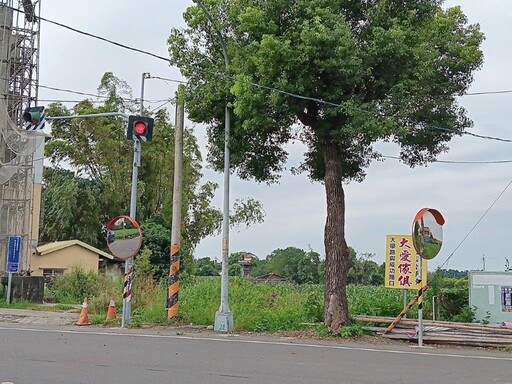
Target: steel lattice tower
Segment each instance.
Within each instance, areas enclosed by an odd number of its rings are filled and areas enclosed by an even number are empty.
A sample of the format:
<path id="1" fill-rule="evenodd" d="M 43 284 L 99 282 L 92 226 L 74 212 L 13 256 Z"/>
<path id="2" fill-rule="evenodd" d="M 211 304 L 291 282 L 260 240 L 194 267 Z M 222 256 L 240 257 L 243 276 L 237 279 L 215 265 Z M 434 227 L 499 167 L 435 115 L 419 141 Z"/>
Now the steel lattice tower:
<path id="1" fill-rule="evenodd" d="M 41 0 L 0 0 L 0 208 L 0 272 L 5 271 L 7 239 L 10 235 L 22 236 L 22 251 L 20 263 L 20 272 L 25 273 L 30 270 L 30 263 L 33 247 L 37 245 L 39 226 L 39 213 L 41 197 L 42 152 L 44 137 L 39 134 L 22 130 L 22 115 L 25 108 L 35 105 L 37 101 L 40 23 L 39 17 Z"/>

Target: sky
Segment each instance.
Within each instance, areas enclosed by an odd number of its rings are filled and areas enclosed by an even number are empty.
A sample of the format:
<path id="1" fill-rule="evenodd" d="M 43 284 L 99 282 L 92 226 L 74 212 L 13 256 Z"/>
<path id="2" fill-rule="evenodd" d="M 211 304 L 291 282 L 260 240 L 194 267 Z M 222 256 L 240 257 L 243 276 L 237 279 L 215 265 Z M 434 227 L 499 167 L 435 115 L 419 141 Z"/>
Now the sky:
<path id="1" fill-rule="evenodd" d="M 422 208 L 435 208 L 442 213 L 446 221 L 443 230 L 443 247 L 437 257 L 429 262 L 429 269 L 440 267 L 464 270 L 481 270 L 504 271 L 506 257 L 512 261 L 509 244 L 510 218 L 512 211 L 512 163 L 482 164 L 437 163 L 411 169 L 393 158 L 371 164 L 364 182 L 345 185 L 346 201 L 346 237 L 348 244 L 358 252 L 374 254 L 373 260 L 379 263 L 384 261 L 386 234 L 411 234 L 413 216 Z M 183 80 L 177 68 L 169 66 L 168 62 L 107 43 L 42 20 L 40 38 L 39 93 L 40 105 L 45 105 L 51 100 L 81 100 L 86 97 L 67 92 L 52 90 L 48 87 L 94 94 L 103 74 L 109 71 L 130 84 L 136 97 L 140 96 L 142 73 L 149 73 L 153 78 L 145 80 L 144 95 L 148 109 L 156 109 L 174 96 L 178 83 L 154 78 Z M 305 149 L 302 144 L 294 143 L 289 145 L 290 157 L 279 184 L 266 185 L 231 177 L 230 200 L 251 197 L 261 201 L 266 213 L 265 222 L 248 228 L 230 229 L 230 252 L 249 251 L 263 259 L 274 250 L 291 246 L 324 254 L 323 235 L 326 213 L 324 185 L 311 183 L 305 174 L 293 176 L 288 169 L 299 164 Z M 168 58 L 166 41 L 172 27 L 184 27 L 182 15 L 193 0 L 109 0 L 68 1 L 42 0 L 41 17 L 122 44 Z M 512 91 L 512 52 L 510 40 L 512 29 L 512 2 L 503 0 L 449 0 L 444 6 L 460 5 L 471 23 L 479 23 L 486 37 L 483 47 L 486 64 L 476 74 L 469 92 Z M 512 92 L 495 94 L 463 96 L 460 101 L 475 124 L 470 133 L 512 140 L 510 106 L 512 102 Z M 438 160 L 452 162 L 482 162 L 512 160 L 511 143 L 463 135 L 452 140 L 449 152 L 441 155 Z M 202 240 L 196 249 L 195 256 L 220 259 L 222 250 L 221 235 Z M 214 202 L 222 210 L 222 176 L 206 168 L 203 177 L 221 184 Z M 205 143 L 205 127 L 186 120 L 186 125 L 193 128 L 200 144 Z M 397 156 L 398 148 L 391 144 L 378 144 L 385 156 Z M 174 105 L 166 103 L 168 110 L 174 122 Z"/>

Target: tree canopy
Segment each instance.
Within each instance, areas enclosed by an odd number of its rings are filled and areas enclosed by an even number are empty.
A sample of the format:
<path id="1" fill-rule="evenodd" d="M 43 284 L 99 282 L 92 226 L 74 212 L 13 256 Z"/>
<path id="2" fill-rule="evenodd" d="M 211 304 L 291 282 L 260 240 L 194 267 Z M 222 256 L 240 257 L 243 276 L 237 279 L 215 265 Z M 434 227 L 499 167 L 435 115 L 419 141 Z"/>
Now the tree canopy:
<path id="1" fill-rule="evenodd" d="M 99 248 L 105 248 L 105 240 L 101 234 L 101 225 L 119 214 L 129 214 L 133 157 L 133 142 L 125 138 L 125 121 L 116 117 L 97 117 L 52 120 L 52 134 L 45 146 L 45 155 L 50 161 L 52 167 L 46 167 L 44 173 L 43 210 L 41 232 L 41 241 L 51 241 L 77 238 Z M 138 174 L 137 219 L 146 231 L 144 235 L 145 245 L 153 251 L 149 258 L 153 266 L 153 274 L 157 278 L 168 272 L 174 167 L 174 126 L 170 124 L 167 112 L 163 108 L 153 113 L 154 129 L 152 142 L 142 143 L 142 159 Z M 222 212 L 211 204 L 218 186 L 215 182 L 202 180 L 202 158 L 198 144 L 192 130 L 184 129 L 184 158 L 182 205 L 182 252 L 191 260 L 195 246 L 204 238 L 220 232 Z M 98 88 L 99 100 L 85 99 L 70 109 L 59 103 L 49 105 L 46 113 L 50 116 L 64 116 L 93 114 L 109 112 L 123 112 L 127 114 L 139 114 L 138 107 L 132 97 L 130 87 L 108 71 L 103 77 Z M 231 213 L 233 225 L 247 225 L 263 221 L 264 212 L 260 202 L 250 198 L 236 201 Z"/>
<path id="2" fill-rule="evenodd" d="M 482 65 L 483 57 L 480 47 L 483 37 L 478 25 L 471 25 L 459 7 L 444 9 L 440 0 L 404 0 L 399 2 L 386 0 L 201 0 L 202 8 L 196 5 L 188 8 L 183 16 L 187 27 L 173 29 L 168 41 L 171 60 L 187 78 L 187 106 L 191 120 L 209 123 L 209 159 L 219 170 L 222 164 L 224 107 L 228 101 L 235 113 L 230 141 L 231 161 L 239 176 L 267 182 L 277 181 L 287 159 L 286 144 L 293 139 L 301 140 L 307 147 L 304 161 L 297 171 L 306 171 L 310 178 L 325 183 L 327 211 L 324 239 L 326 260 L 324 311 L 326 325 L 332 332 L 348 323 L 348 306 L 345 287 L 352 259 L 345 239 L 345 206 L 343 182 L 364 180 L 366 166 L 382 156 L 373 145 L 379 141 L 391 141 L 398 145 L 401 161 L 410 166 L 425 165 L 447 150 L 450 139 L 472 124 L 465 111 L 457 102 L 457 96 L 463 94 L 470 85 L 475 71 Z M 223 38 L 230 60 L 229 68 L 225 68 L 219 36 Z"/>

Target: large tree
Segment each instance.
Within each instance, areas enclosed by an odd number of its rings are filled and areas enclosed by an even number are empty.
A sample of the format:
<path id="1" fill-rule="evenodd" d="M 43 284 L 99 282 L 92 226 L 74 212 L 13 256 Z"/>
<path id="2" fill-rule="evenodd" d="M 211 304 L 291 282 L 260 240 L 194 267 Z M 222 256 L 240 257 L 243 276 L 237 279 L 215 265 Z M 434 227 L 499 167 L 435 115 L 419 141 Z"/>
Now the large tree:
<path id="1" fill-rule="evenodd" d="M 348 322 L 348 306 L 345 286 L 351 259 L 345 238 L 345 203 L 343 183 L 352 180 L 361 181 L 370 162 L 380 156 L 373 145 L 378 141 L 393 141 L 399 145 L 401 161 L 410 166 L 425 165 L 448 149 L 447 142 L 472 124 L 455 98 L 466 91 L 483 60 L 480 45 L 483 39 L 478 25 L 471 25 L 459 7 L 444 9 L 440 0 L 199 0 L 204 8 L 192 6 L 183 14 L 187 27 L 173 29 L 168 41 L 172 61 L 189 80 L 187 87 L 189 116 L 192 120 L 209 123 L 209 159 L 221 170 L 222 158 L 224 107 L 227 101 L 233 107 L 235 114 L 230 142 L 231 160 L 240 177 L 270 182 L 277 180 L 287 158 L 285 143 L 297 136 L 307 145 L 308 150 L 300 170 L 308 172 L 310 178 L 325 183 L 327 214 L 324 236 L 326 262 L 324 315 L 326 324 L 332 332 Z M 231 63 L 226 71 L 219 35 L 223 38 Z"/>

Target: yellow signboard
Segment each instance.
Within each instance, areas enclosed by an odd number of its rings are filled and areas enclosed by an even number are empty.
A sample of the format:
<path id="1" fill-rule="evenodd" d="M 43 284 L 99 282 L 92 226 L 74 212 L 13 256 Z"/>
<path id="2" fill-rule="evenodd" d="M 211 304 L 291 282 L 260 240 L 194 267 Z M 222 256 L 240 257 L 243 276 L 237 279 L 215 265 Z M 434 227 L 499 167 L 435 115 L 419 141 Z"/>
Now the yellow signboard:
<path id="1" fill-rule="evenodd" d="M 427 277 L 427 261 L 419 256 L 414 248 L 413 244 L 412 235 L 386 235 L 385 287 L 403 289 L 420 289 L 420 284 L 417 284 L 419 274 L 418 265 L 422 259 L 421 269 L 422 279 L 422 286 L 426 285 Z"/>

